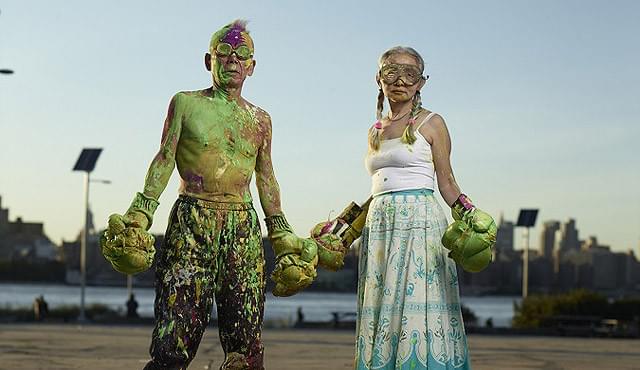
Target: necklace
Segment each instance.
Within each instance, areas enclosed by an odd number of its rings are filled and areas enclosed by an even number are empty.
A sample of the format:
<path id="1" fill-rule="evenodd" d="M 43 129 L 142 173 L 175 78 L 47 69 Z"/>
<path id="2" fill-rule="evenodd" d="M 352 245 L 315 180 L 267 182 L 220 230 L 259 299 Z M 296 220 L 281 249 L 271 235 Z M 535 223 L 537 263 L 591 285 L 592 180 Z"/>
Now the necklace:
<path id="1" fill-rule="evenodd" d="M 408 111 L 398 117 L 397 115 L 395 118 L 393 118 L 389 116 L 387 117 L 391 123 L 392 122 L 398 121 L 403 118 L 409 114 L 411 110 L 408 110 Z M 389 113 L 391 113 L 390 111 Z"/>

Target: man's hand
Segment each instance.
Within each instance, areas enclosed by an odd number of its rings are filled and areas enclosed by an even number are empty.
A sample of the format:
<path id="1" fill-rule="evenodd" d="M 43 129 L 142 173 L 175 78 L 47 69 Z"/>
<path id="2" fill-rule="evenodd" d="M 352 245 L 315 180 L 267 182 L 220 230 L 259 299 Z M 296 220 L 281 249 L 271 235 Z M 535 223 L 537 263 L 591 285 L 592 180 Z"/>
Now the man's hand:
<path id="1" fill-rule="evenodd" d="M 113 214 L 109 217 L 108 226 L 100 240 L 102 254 L 112 265 L 115 270 L 125 274 L 135 274 L 146 270 L 151 266 L 155 252 L 154 243 L 155 239 L 147 230 L 151 225 L 154 212 L 158 205 L 156 200 L 137 193 L 128 211 L 123 215 Z"/>
<path id="2" fill-rule="evenodd" d="M 116 271 L 126 274 L 134 274 L 145 271 L 152 265 L 155 252 L 154 244 L 155 238 L 149 233 L 142 228 L 134 227 L 125 227 L 120 233 L 112 233 L 109 227 L 102 235 L 100 241 L 102 254 L 111 264 Z M 110 222 L 113 217 L 119 215 L 111 215 Z"/>
<path id="3" fill-rule="evenodd" d="M 318 246 L 314 240 L 301 238 L 295 235 L 291 227 L 282 214 L 278 214 L 270 216 L 265 219 L 267 225 L 269 236 L 276 258 L 276 266 L 271 276 L 272 280 L 276 283 L 273 293 L 276 296 L 291 296 L 302 290 L 311 284 L 317 275 L 316 271 L 316 267 L 318 260 L 317 250 Z"/>
<path id="4" fill-rule="evenodd" d="M 448 226 L 442 238 L 442 242 L 445 247 L 450 250 L 449 256 L 453 259 L 465 270 L 471 272 L 479 272 L 488 266 L 492 259 L 492 248 L 496 243 L 497 227 L 491 216 L 473 206 L 468 198 L 463 193 L 452 207 L 452 214 L 455 221 Z M 460 198 L 464 198 L 461 202 Z"/>

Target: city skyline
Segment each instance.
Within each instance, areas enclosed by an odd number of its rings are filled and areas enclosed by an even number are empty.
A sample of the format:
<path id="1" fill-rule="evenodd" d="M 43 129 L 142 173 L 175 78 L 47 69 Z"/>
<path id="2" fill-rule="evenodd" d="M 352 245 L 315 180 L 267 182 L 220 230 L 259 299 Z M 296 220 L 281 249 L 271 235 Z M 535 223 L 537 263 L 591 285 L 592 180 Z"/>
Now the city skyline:
<path id="1" fill-rule="evenodd" d="M 368 7 L 345 3 L 249 2 L 244 9 L 218 8 L 207 2 L 191 2 L 178 8 L 171 2 L 138 3 L 121 6 L 71 1 L 62 6 L 42 1 L 28 2 L 10 1 L 3 3 L 0 15 L 0 67 L 14 69 L 14 75 L 0 75 L 0 126 L 5 142 L 0 148 L 0 194 L 13 219 L 45 222 L 45 232 L 56 243 L 75 238 L 83 221 L 82 176 L 70 170 L 83 147 L 104 147 L 93 177 L 111 179 L 112 185 L 91 184 L 91 201 L 96 228 L 104 228 L 109 213 L 124 212 L 136 191 L 141 191 L 146 170 L 157 149 L 169 98 L 177 91 L 205 88 L 211 81 L 201 62 L 211 33 L 234 18 L 246 18 L 256 43 L 257 72 L 245 84 L 244 95 L 271 113 L 274 127 L 273 148 L 274 167 L 282 191 L 283 209 L 298 234 L 306 234 L 315 223 L 338 213 L 351 201 L 361 202 L 368 197 L 370 183 L 362 162 L 366 151 L 366 132 L 375 117 L 376 59 L 386 48 L 400 44 L 412 46 L 424 55 L 430 79 L 423 91 L 424 106 L 444 115 L 452 138 L 452 166 L 463 191 L 498 221 L 501 211 L 507 220 L 516 220 L 519 208 L 540 208 L 537 223 L 531 234 L 530 247 L 537 247 L 543 221 L 575 218 L 583 240 L 592 235 L 615 251 L 638 250 L 640 217 L 634 210 L 640 203 L 639 157 L 634 151 L 639 132 L 640 51 L 628 47 L 640 30 L 634 16 L 640 9 L 640 4 L 628 0 L 614 3 L 573 1 L 525 3 L 441 4 L 433 2 L 407 2 L 416 17 L 386 15 L 384 2 L 371 2 Z M 151 232 L 162 234 L 179 185 L 175 172 L 161 199 Z M 514 238 L 515 248 L 523 247 L 520 232 Z M 255 208 L 263 214 L 253 185 Z"/>
<path id="2" fill-rule="evenodd" d="M 557 242 L 558 237 L 556 233 L 561 230 L 561 226 L 570 224 L 575 232 L 575 244 L 571 247 L 579 247 L 584 243 L 588 243 L 598 239 L 598 235 L 593 233 L 584 233 L 584 238 L 580 239 L 580 229 L 576 227 L 577 219 L 570 217 L 564 220 L 537 220 L 535 226 L 530 228 L 530 235 L 529 250 L 538 252 L 542 256 L 547 256 L 548 251 L 554 252 L 554 247 Z M 522 250 L 524 247 L 524 240 L 519 244 L 515 234 L 516 230 L 522 230 L 521 227 L 515 226 L 515 222 L 507 219 L 500 215 L 496 222 L 498 229 L 498 239 L 494 249 Z M 44 221 L 40 220 L 23 219 L 23 216 L 10 217 L 10 209 L 3 206 L 2 199 L 2 194 L 0 194 L 0 213 L 4 218 L 5 222 L 11 223 L 22 222 L 32 224 L 38 224 L 42 223 L 43 230 L 47 230 Z M 611 248 L 612 252 L 626 252 L 631 251 L 640 258 L 640 245 L 636 248 L 630 248 L 627 250 L 619 250 L 608 244 L 601 244 L 598 242 L 599 245 Z M 93 210 L 90 207 L 89 225 L 89 229 L 98 232 L 102 230 L 95 227 Z M 79 236 L 81 231 L 79 227 L 77 234 L 73 238 L 60 240 L 61 244 L 57 244 L 55 240 L 51 240 L 55 244 L 60 246 L 66 242 L 74 242 Z M 500 230 L 504 224 L 511 235 L 506 238 L 501 238 Z M 548 229 L 552 229 L 551 239 L 550 241 L 544 236 Z M 532 244 L 531 239 L 536 240 L 536 242 Z M 540 237 L 535 239 L 535 234 Z M 158 235 L 164 235 L 161 231 Z M 265 232 L 263 236 L 267 237 Z M 524 238 L 522 234 L 519 237 Z"/>

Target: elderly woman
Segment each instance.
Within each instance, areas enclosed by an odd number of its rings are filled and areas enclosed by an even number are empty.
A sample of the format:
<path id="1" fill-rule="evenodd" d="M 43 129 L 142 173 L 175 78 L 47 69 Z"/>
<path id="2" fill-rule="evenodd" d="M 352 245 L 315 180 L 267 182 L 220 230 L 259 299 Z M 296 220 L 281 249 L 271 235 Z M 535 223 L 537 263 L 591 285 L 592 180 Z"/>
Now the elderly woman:
<path id="1" fill-rule="evenodd" d="M 451 142 L 445 122 L 441 116 L 422 107 L 420 92 L 428 79 L 423 75 L 424 61 L 417 51 L 408 47 L 394 47 L 381 55 L 376 81 L 379 87 L 377 114 L 378 121 L 371 127 L 369 134 L 369 149 L 365 162 L 372 179 L 372 200 L 369 207 L 360 250 L 358 300 L 356 369 L 469 369 L 470 363 L 459 298 L 456 262 L 469 271 L 481 271 L 491 260 L 491 247 L 495 241 L 495 224 L 489 215 L 475 208 L 467 196 L 462 194 L 453 174 L 450 162 Z M 434 195 L 436 174 L 438 187 L 443 198 L 451 207 L 455 222 L 449 228 L 443 211 Z M 385 99 L 389 106 L 387 114 L 383 114 Z"/>

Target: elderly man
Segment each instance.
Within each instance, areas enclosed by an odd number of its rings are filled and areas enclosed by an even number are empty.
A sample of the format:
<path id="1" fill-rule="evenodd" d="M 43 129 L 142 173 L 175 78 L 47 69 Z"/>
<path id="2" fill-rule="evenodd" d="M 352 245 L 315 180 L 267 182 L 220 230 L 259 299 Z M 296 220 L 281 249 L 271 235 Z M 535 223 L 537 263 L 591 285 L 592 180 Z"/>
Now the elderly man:
<path id="1" fill-rule="evenodd" d="M 153 239 L 148 233 L 159 198 L 166 186 L 176 164 L 182 181 L 178 199 L 172 209 L 163 247 L 156 259 L 156 275 L 155 324 L 150 351 L 152 359 L 144 369 L 185 369 L 193 359 L 210 318 L 214 295 L 217 306 L 220 340 L 226 355 L 221 369 L 263 369 L 263 346 L 261 340 L 264 300 L 264 260 L 259 221 L 253 206 L 249 187 L 254 171 L 262 209 L 265 213 L 268 232 L 276 254 L 276 268 L 272 277 L 276 282 L 275 295 L 291 295 L 310 284 L 314 277 L 318 245 L 311 239 L 298 238 L 292 231 L 281 210 L 280 193 L 271 162 L 271 121 L 268 113 L 244 99 L 241 94 L 244 80 L 253 74 L 255 66 L 253 41 L 246 29 L 246 22 L 234 21 L 213 34 L 205 60 L 206 67 L 212 74 L 213 86 L 204 90 L 178 93 L 171 99 L 159 149 L 149 168 L 142 193 L 137 193 L 128 211 L 123 215 L 112 215 L 102 243 L 103 253 L 116 269 L 125 273 L 134 273 L 147 268 L 153 258 Z"/>

